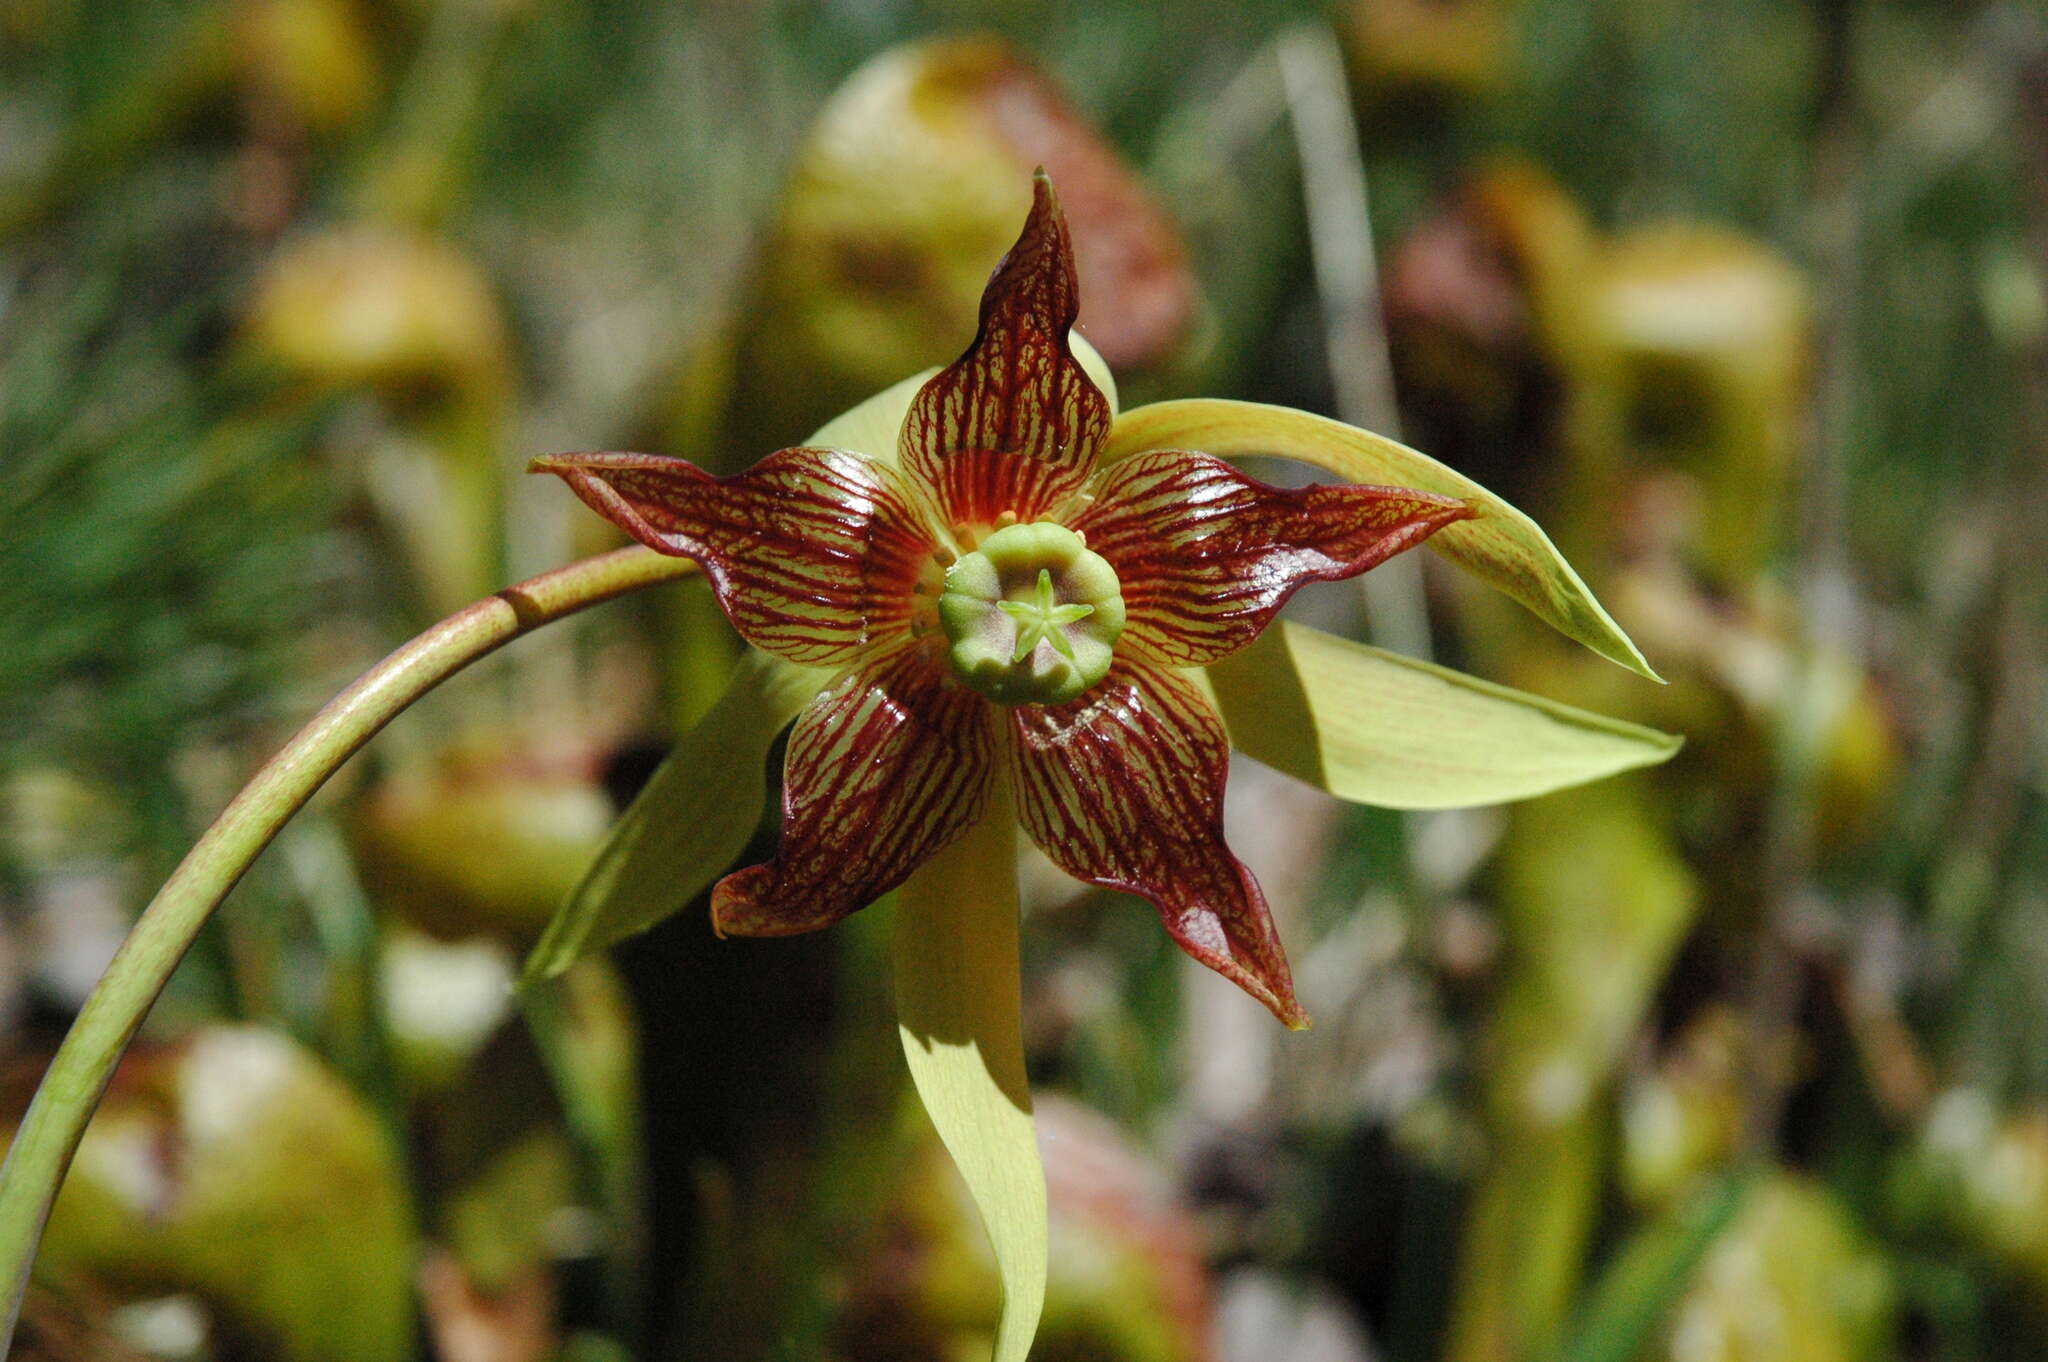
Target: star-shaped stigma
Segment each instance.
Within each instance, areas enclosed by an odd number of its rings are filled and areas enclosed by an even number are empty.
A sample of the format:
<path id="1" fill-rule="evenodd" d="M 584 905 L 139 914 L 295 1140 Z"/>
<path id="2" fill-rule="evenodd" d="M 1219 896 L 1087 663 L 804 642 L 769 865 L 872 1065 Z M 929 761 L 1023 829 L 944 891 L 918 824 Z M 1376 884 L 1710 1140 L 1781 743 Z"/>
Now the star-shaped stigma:
<path id="1" fill-rule="evenodd" d="M 1017 640 L 1012 661 L 1023 662 L 1044 642 L 1049 642 L 1065 659 L 1074 660 L 1075 652 L 1065 627 L 1095 614 L 1095 606 L 1083 603 L 1058 603 L 1049 568 L 1040 568 L 1031 601 L 1000 600 L 996 606 L 1017 624 Z"/>

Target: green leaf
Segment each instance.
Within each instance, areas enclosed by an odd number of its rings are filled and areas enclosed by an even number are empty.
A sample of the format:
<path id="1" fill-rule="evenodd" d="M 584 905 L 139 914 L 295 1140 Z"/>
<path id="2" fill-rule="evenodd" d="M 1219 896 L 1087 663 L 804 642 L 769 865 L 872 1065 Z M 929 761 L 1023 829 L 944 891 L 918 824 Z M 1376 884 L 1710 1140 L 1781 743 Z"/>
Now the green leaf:
<path id="1" fill-rule="evenodd" d="M 1462 474 L 1404 445 L 1338 421 L 1288 408 L 1222 399 L 1186 399 L 1149 404 L 1118 416 L 1103 461 L 1110 463 L 1154 449 L 1188 449 L 1225 457 L 1271 455 L 1312 463 L 1350 481 L 1421 489 L 1465 500 L 1479 515 L 1443 528 L 1426 545 L 1522 604 L 1569 637 L 1646 678 L 1661 680 L 1543 532 L 1529 517 Z"/>
<path id="2" fill-rule="evenodd" d="M 976 1204 L 992 1244 L 1003 1293 L 1003 1313 L 995 1341 L 994 1362 L 1024 1362 L 1043 1307 L 1048 1255 L 1048 1204 L 1023 1061 L 1015 820 L 1005 797 L 995 797 L 983 820 L 927 863 L 896 893 L 894 950 L 899 1031 L 914 1085 Z"/>
<path id="3" fill-rule="evenodd" d="M 610 962 L 588 959 L 559 977 L 521 990 L 521 1009 L 568 1124 L 586 1161 L 606 1226 L 603 1240 L 607 1263 L 604 1291 L 614 1324 L 630 1319 L 646 1258 L 641 1171 L 645 1159 L 640 1134 L 641 1091 L 638 1076 L 637 1036 L 624 982 Z"/>
<path id="4" fill-rule="evenodd" d="M 1623 1244 L 1590 1291 L 1566 1344 L 1558 1353 L 1559 1362 L 1629 1362 L 1643 1354 L 1653 1332 L 1663 1323 L 1693 1280 L 1703 1259 L 1736 1217 L 1757 1179 L 1756 1169 L 1743 1168 L 1712 1179 L 1666 1217 L 1648 1225 Z"/>
<path id="5" fill-rule="evenodd" d="M 1398 809 L 1452 808 L 1520 800 L 1666 760 L 1682 746 L 1681 739 L 1282 620 L 1246 649 L 1206 669 L 1208 679 L 1235 747 L 1277 769 L 1352 801 Z"/>
<path id="6" fill-rule="evenodd" d="M 523 977 L 529 981 L 557 976 L 580 958 L 649 927 L 683 906 L 730 865 L 760 821 L 766 789 L 766 756 L 776 736 L 831 677 L 830 671 L 799 667 L 750 649 L 741 659 L 723 696 L 677 745 L 622 816 L 588 872 L 550 924 L 527 961 Z"/>

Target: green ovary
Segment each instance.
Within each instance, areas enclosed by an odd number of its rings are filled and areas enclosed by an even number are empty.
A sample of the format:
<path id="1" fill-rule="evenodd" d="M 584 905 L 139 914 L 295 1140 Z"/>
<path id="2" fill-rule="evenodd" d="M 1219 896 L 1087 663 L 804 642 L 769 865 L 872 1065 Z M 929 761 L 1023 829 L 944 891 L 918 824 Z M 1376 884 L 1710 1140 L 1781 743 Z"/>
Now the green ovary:
<path id="1" fill-rule="evenodd" d="M 1054 704 L 1073 699 L 1101 681 L 1111 668 L 1114 645 L 1124 626 L 1125 611 L 1115 571 L 1074 532 L 1054 523 L 1041 522 L 1000 528 L 951 566 L 939 604 L 940 621 L 951 646 L 948 655 L 953 670 L 967 686 L 1000 705 Z"/>

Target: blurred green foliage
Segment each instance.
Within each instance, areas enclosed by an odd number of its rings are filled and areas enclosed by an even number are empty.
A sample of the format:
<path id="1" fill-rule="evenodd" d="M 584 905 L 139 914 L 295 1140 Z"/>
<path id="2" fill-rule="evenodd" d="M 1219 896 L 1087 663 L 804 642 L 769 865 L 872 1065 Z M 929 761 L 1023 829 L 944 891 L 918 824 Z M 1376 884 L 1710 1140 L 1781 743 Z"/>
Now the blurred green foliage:
<path id="1" fill-rule="evenodd" d="M 1127 1147 L 1086 1166 L 1173 1190 L 1200 1291 L 1163 1307 L 1128 1240 L 1078 1238 L 1054 1312 L 1076 1357 L 1186 1358 L 1213 1301 L 1216 1362 L 1305 1356 L 1315 1329 L 1368 1336 L 1386 1358 L 1971 1362 L 2047 1356 L 2048 800 L 2041 511 L 2048 483 L 2048 24 L 2024 2 L 1469 0 L 628 4 L 525 0 L 5 0 L 0 20 L 0 1073 L 22 1098 L 92 959 L 285 728 L 454 598 L 608 543 L 523 461 L 556 448 L 695 446 L 735 465 L 803 435 L 881 348 L 805 349 L 789 316 L 857 316 L 890 273 L 843 265 L 915 257 L 927 280 L 976 279 L 988 203 L 921 236 L 862 234 L 913 186 L 854 184 L 821 230 L 783 191 L 832 138 L 890 145 L 891 127 L 818 124 L 848 76 L 903 42 L 991 34 L 1165 216 L 1194 301 L 1163 356 L 1122 375 L 1127 403 L 1200 388 L 1387 424 L 1536 513 L 1674 683 L 1654 694 L 1428 579 L 1438 652 L 1482 674 L 1688 734 L 1688 752 L 1656 774 L 1490 814 L 1412 817 L 1331 806 L 1250 768 L 1234 781 L 1233 837 L 1272 889 L 1318 1031 L 1285 1040 L 1190 977 L 1141 907 L 1040 873 L 1027 884 L 1026 1001 L 1033 1080 L 1109 1115 Z M 265 1216 L 376 1214 L 422 1268 L 410 1303 L 376 1305 L 387 1356 L 617 1356 L 966 1356 L 988 1324 L 990 1280 L 902 1105 L 872 913 L 806 942 L 719 943 L 694 910 L 550 993 L 507 1004 L 515 957 L 617 806 L 731 668 L 723 622 L 680 591 L 533 641 L 402 721 L 277 848 L 208 937 L 148 1040 L 169 1055 L 207 1020 L 278 1030 L 355 1153 L 306 1153 Z M 155 1254 L 145 1275 L 53 1252 L 24 1337 L 29 1356 L 309 1356 L 342 1316 L 317 1292 L 234 1300 L 245 1239 L 186 1205 L 125 1248 Z M 1283 61 L 1304 23 L 1339 35 L 1385 289 L 1398 410 L 1351 411 L 1304 199 L 1316 172 Z M 960 346 L 958 306 L 934 292 L 891 298 L 909 369 Z M 196 1296 L 212 1324 L 182 1353 L 126 1301 Z M 582 821 L 547 858 L 516 830 L 537 790 Z M 358 1154 L 402 1135 L 408 1185 L 363 1195 Z M 1328 590 L 1302 604 L 1355 625 L 1354 599 Z M 169 1119 L 159 1093 L 100 1133 Z"/>

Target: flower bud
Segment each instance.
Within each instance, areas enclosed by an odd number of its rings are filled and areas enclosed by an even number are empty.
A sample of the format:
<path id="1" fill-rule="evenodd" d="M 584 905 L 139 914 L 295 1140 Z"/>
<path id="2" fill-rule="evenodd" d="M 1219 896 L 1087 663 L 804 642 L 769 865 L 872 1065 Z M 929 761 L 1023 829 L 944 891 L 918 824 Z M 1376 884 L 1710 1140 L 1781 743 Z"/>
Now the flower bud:
<path id="1" fill-rule="evenodd" d="M 268 106 L 317 134 L 336 133 L 355 127 L 369 111 L 379 93 L 376 57 L 355 6 L 344 0 L 245 0 L 237 12 L 240 59 L 245 78 Z"/>

